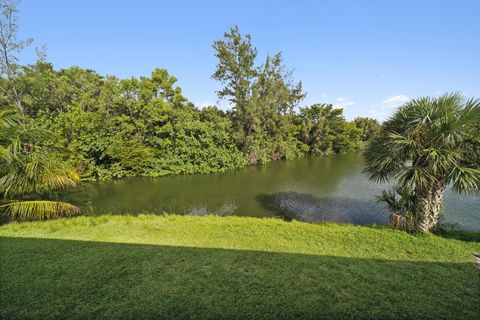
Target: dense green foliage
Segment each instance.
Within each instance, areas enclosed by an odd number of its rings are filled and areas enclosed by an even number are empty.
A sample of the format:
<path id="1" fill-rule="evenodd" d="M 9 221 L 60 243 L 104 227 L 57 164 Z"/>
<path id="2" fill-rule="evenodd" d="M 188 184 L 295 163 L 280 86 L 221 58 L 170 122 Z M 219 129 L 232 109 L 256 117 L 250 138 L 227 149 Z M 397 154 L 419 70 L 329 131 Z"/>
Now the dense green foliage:
<path id="1" fill-rule="evenodd" d="M 42 193 L 55 189 L 73 187 L 79 179 L 79 175 L 74 169 L 64 162 L 61 149 L 49 143 L 52 139 L 52 132 L 40 129 L 32 128 L 31 121 L 20 116 L 12 109 L 1 109 L 0 114 L 0 161 L 2 166 L 0 180 L 0 194 L 2 198 L 0 202 L 0 213 L 1 220 L 8 219 L 28 220 L 35 219 L 40 220 L 79 213 L 80 209 L 68 203 L 53 201 L 24 199 L 27 195 L 35 194 L 41 197 Z"/>
<path id="2" fill-rule="evenodd" d="M 362 130 L 356 127 L 354 123 L 348 122 L 344 119 L 342 109 L 335 108 L 331 105 L 316 104 L 308 108 L 300 108 L 298 119 L 300 130 L 299 138 L 308 148 L 309 155 L 319 155 L 331 152 L 339 153 L 358 148 L 359 144 L 362 140 Z"/>
<path id="3" fill-rule="evenodd" d="M 382 131 L 371 143 L 366 153 L 366 170 L 374 181 L 384 181 L 393 178 L 397 185 L 393 191 L 385 192 L 381 198 L 389 205 L 393 215 L 397 215 L 401 222 L 399 226 L 412 230 L 428 231 L 437 225 L 445 189 L 450 185 L 456 192 L 480 192 L 480 160 L 479 153 L 480 99 L 465 99 L 461 94 L 447 94 L 436 98 L 425 97 L 412 100 L 398 109 L 392 117 L 385 123 Z"/>
<path id="4" fill-rule="evenodd" d="M 164 70 L 158 69 L 153 72 L 151 78 L 130 79 L 121 81 L 113 77 L 103 78 L 92 71 L 76 68 L 54 71 L 50 64 L 40 62 L 35 65 L 24 67 L 24 76 L 18 79 L 25 89 L 23 95 L 25 112 L 32 118 L 38 126 L 48 128 L 63 138 L 64 145 L 73 151 L 69 161 L 80 169 L 84 178 L 98 178 L 102 179 L 130 175 L 144 175 L 155 176 L 174 173 L 211 172 L 233 168 L 244 164 L 243 156 L 237 150 L 231 138 L 231 124 L 223 112 L 210 108 L 200 111 L 196 110 L 181 94 L 181 90 L 174 86 L 176 79 L 172 77 Z"/>
<path id="5" fill-rule="evenodd" d="M 361 117 L 357 117 L 354 121 L 355 126 L 361 130 L 362 134 L 362 141 L 370 141 L 381 132 L 381 125 L 378 120 L 370 118 Z"/>
<path id="6" fill-rule="evenodd" d="M 113 76 L 102 76 L 93 71 L 75 67 L 57 70 L 41 56 L 36 64 L 23 66 L 12 64 L 15 73 L 1 78 L 2 93 L 0 100 L 0 107 L 17 109 L 34 127 L 46 129 L 53 132 L 51 143 L 69 149 L 68 153 L 56 154 L 52 157 L 67 156 L 67 162 L 81 173 L 82 179 L 106 179 L 130 176 L 159 176 L 171 174 L 210 173 L 278 159 L 290 159 L 307 154 L 317 155 L 335 152 L 344 152 L 361 147 L 361 141 L 371 139 L 370 127 L 357 125 L 344 120 L 342 109 L 336 109 L 329 105 L 317 105 L 295 112 L 295 108 L 304 96 L 300 83 L 291 83 L 291 72 L 285 70 L 281 55 L 268 56 L 263 64 L 255 66 L 256 49 L 251 46 L 249 36 L 243 38 L 236 27 L 225 35 L 225 40 L 216 41 L 214 46 L 219 62 L 214 77 L 226 85 L 219 93 L 219 98 L 228 98 L 234 108 L 226 113 L 213 106 L 200 110 L 185 98 L 176 83 L 177 79 L 163 69 L 155 69 L 149 77 L 119 79 Z"/>
<path id="7" fill-rule="evenodd" d="M 232 137 L 231 123 L 224 113 L 212 107 L 199 111 L 181 94 L 181 89 L 175 86 L 176 79 L 168 74 L 166 70 L 156 69 L 149 78 L 119 80 L 113 77 L 103 78 L 92 71 L 76 68 L 54 71 L 50 64 L 38 63 L 34 66 L 26 67 L 26 74 L 35 75 L 32 79 L 49 79 L 48 83 L 37 83 L 45 88 L 28 91 L 24 94 L 32 104 L 25 103 L 25 111 L 41 126 L 49 128 L 64 138 L 66 146 L 74 151 L 70 161 L 81 168 L 83 177 L 101 179 L 134 175 L 156 176 L 171 174 L 200 172 L 205 173 L 243 166 L 245 161 L 241 153 L 237 150 Z"/>
<path id="8" fill-rule="evenodd" d="M 288 223 L 278 219 L 259 219 L 240 217 L 149 216 L 119 216 L 80 217 L 32 223 L 14 223 L 0 227 L 0 318 L 11 319 L 294 319 L 478 319 L 478 301 L 480 294 L 480 281 L 473 254 L 480 251 L 478 236 L 470 241 L 461 241 L 431 234 L 416 237 L 389 228 L 326 224 Z"/>

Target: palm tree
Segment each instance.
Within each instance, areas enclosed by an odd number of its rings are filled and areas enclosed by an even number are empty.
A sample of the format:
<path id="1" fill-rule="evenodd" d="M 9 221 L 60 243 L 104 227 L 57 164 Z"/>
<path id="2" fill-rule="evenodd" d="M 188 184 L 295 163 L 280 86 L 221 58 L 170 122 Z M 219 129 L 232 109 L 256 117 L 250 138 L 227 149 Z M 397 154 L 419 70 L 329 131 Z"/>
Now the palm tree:
<path id="1" fill-rule="evenodd" d="M 395 228 L 409 230 L 413 230 L 415 226 L 413 218 L 415 210 L 415 198 L 413 193 L 409 190 L 398 185 L 388 190 L 383 190 L 381 195 L 377 197 L 377 201 L 385 203 L 390 212 L 390 225 Z"/>
<path id="2" fill-rule="evenodd" d="M 472 192 L 480 190 L 480 133 L 478 129 L 480 121 L 480 99 L 465 99 L 461 94 L 455 93 L 444 95 L 437 98 L 424 97 L 412 100 L 398 109 L 390 119 L 385 122 L 381 134 L 370 143 L 366 153 L 366 171 L 374 181 L 383 182 L 393 178 L 396 182 L 398 192 L 384 193 L 380 200 L 385 200 L 393 213 L 402 215 L 408 223 L 403 224 L 408 229 L 426 232 L 437 225 L 445 189 L 450 185 L 456 192 Z M 394 200 L 396 196 L 409 197 L 398 202 Z"/>
<path id="3" fill-rule="evenodd" d="M 0 210 L 11 219 L 30 220 L 39 220 L 80 213 L 79 208 L 65 202 L 38 200 L 13 200 L 32 194 L 40 194 L 50 190 L 75 186 L 79 179 L 78 173 L 72 168 L 64 163 L 61 158 L 54 153 L 55 148 L 45 144 L 53 134 L 45 130 L 29 128 L 14 110 L 2 109 L 0 113 L 0 160 L 4 169 L 0 178 L 0 195 L 4 196 L 0 206 Z"/>

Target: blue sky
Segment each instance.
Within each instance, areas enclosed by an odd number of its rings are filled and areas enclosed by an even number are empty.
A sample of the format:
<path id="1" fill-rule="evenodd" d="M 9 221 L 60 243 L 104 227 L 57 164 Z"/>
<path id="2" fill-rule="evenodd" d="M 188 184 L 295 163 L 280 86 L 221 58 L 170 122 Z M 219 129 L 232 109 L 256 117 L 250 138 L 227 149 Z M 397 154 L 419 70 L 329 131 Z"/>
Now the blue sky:
<path id="1" fill-rule="evenodd" d="M 210 78 L 215 68 L 216 62 L 211 46 L 214 40 L 221 38 L 224 32 L 236 23 L 242 32 L 251 34 L 261 60 L 269 53 L 283 52 L 286 67 L 294 70 L 294 79 L 302 81 L 307 95 L 301 106 L 321 102 L 326 102 L 344 106 L 347 118 L 352 119 L 357 116 L 369 116 L 383 119 L 391 113 L 394 107 L 413 97 L 424 95 L 435 95 L 448 91 L 459 91 L 468 96 L 480 97 L 480 1 L 440 1 L 417 0 L 413 1 L 280 1 L 152 1 L 29 0 L 23 0 L 19 8 L 20 36 L 34 38 L 34 45 L 22 53 L 21 60 L 25 64 L 35 61 L 34 46 L 47 45 L 48 58 L 58 69 L 74 65 L 95 70 L 101 74 L 111 74 L 122 78 L 149 74 L 156 67 L 166 68 L 176 77 L 186 96 L 198 106 L 217 103 L 215 91 L 219 89 L 219 84 Z"/>

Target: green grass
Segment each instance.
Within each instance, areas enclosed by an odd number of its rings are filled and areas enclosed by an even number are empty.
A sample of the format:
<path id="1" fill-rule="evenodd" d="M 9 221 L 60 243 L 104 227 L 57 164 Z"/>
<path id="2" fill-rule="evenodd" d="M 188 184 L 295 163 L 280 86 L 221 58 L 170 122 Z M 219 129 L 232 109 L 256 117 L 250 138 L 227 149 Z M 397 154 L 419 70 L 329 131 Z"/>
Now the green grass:
<path id="1" fill-rule="evenodd" d="M 13 223 L 0 227 L 0 317 L 7 319 L 235 319 L 324 319 L 332 318 L 431 319 L 478 319 L 480 312 L 480 273 L 475 264 L 473 253 L 480 252 L 480 243 L 473 237 L 466 241 L 439 235 L 416 236 L 382 227 L 369 227 L 329 224 L 311 224 L 273 219 L 164 216 L 143 215 L 138 217 L 122 216 L 81 217 L 43 222 Z"/>

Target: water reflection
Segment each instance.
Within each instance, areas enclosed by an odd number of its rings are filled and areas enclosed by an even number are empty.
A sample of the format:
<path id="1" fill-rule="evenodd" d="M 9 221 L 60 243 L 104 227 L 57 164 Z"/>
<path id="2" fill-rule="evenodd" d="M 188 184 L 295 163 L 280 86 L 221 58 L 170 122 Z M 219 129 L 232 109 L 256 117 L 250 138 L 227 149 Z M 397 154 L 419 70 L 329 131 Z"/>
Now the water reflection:
<path id="1" fill-rule="evenodd" d="M 147 212 L 160 214 L 165 212 L 183 214 L 202 215 L 209 214 L 266 217 L 284 215 L 304 221 L 332 221 L 365 224 L 387 222 L 387 214 L 382 205 L 375 202 L 376 197 L 384 186 L 371 182 L 363 172 L 364 159 L 361 154 L 345 154 L 326 157 L 314 158 L 310 157 L 289 161 L 278 161 L 262 166 L 254 166 L 218 174 L 200 175 L 170 176 L 158 178 L 132 178 L 94 183 L 81 183 L 78 188 L 65 191 L 60 197 L 81 207 L 83 214 L 135 214 Z M 480 200 L 478 196 L 454 194 L 450 191 L 446 194 L 444 211 L 444 222 L 456 224 L 463 229 L 480 230 Z"/>
<path id="2" fill-rule="evenodd" d="M 266 194 L 259 194 L 256 198 L 262 206 L 272 211 L 272 213 L 280 213 L 286 218 L 309 222 L 323 222 L 327 221 L 358 224 L 384 224 L 388 223 L 388 213 L 384 206 L 373 200 L 355 199 L 342 197 L 330 198 L 321 198 L 311 194 L 292 192 L 281 192 L 268 195 Z"/>

